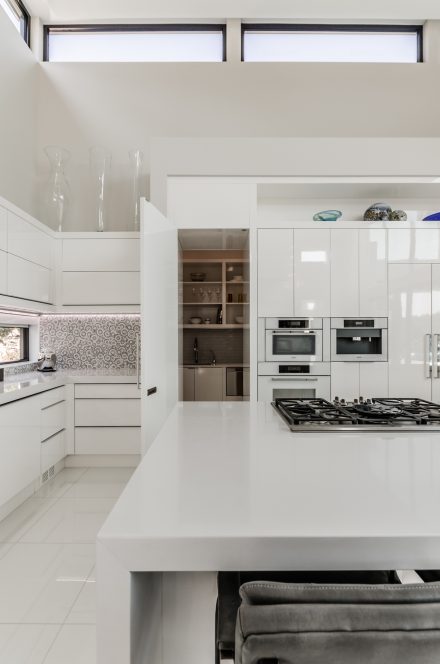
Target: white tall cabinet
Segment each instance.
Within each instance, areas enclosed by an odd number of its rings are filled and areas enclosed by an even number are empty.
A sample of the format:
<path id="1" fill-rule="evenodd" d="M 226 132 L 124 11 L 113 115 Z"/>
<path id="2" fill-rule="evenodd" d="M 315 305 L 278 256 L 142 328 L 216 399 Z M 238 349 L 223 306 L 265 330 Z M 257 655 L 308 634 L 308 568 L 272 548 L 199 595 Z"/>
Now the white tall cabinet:
<path id="1" fill-rule="evenodd" d="M 298 317 L 330 317 L 330 267 L 331 253 L 330 230 L 324 229 L 311 230 L 307 229 L 295 229 L 294 234 L 294 253 L 293 286 L 294 314 Z"/>
<path id="2" fill-rule="evenodd" d="M 397 263 L 389 265 L 389 382 L 390 394 L 405 397 L 417 397 L 435 401 L 440 400 L 440 378 L 438 341 L 440 337 L 440 264 L 418 263 Z"/>
<path id="3" fill-rule="evenodd" d="M 294 316 L 293 277 L 294 233 L 293 229 L 259 229 L 258 234 L 258 313 L 260 317 Z"/>

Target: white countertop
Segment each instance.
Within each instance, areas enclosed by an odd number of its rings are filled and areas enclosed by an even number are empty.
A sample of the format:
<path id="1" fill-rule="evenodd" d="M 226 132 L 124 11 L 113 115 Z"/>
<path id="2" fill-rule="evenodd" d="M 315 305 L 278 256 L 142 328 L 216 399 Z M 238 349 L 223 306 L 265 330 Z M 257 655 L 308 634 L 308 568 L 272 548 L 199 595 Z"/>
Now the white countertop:
<path id="1" fill-rule="evenodd" d="M 122 370 L 108 370 L 98 369 L 96 370 L 74 370 L 50 372 L 45 373 L 36 371 L 12 375 L 6 377 L 5 381 L 0 382 L 0 405 L 22 398 L 26 397 L 67 384 L 76 383 L 136 383 L 138 377 L 130 371 Z"/>
<path id="2" fill-rule="evenodd" d="M 292 433 L 269 404 L 237 402 L 185 403 L 177 405 L 133 476 L 97 537 L 129 571 L 142 571 L 256 569 L 345 569 L 440 568 L 440 435 L 436 433 Z"/>

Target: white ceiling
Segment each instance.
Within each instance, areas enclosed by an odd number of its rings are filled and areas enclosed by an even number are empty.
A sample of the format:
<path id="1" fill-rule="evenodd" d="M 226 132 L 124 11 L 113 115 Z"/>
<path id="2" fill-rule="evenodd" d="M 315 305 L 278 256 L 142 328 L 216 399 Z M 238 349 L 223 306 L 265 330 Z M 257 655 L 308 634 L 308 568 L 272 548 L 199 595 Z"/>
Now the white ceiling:
<path id="1" fill-rule="evenodd" d="M 159 20 L 222 20 L 228 18 L 254 19 L 258 20 L 339 21 L 379 21 L 422 21 L 428 19 L 440 19 L 440 0 L 235 0 L 44 0 L 24 0 L 32 16 L 38 16 L 45 22 L 132 22 Z"/>

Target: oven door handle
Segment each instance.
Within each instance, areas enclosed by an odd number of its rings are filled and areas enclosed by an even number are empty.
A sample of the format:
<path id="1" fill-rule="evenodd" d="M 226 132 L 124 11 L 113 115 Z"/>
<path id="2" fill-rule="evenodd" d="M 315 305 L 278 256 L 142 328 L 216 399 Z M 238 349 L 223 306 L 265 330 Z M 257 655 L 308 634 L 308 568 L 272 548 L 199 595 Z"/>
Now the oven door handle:
<path id="1" fill-rule="evenodd" d="M 432 334 L 425 334 L 424 354 L 425 354 L 424 360 L 425 368 L 425 377 L 430 379 L 432 371 Z"/>
<path id="2" fill-rule="evenodd" d="M 433 334 L 432 341 L 432 372 L 433 378 L 439 379 L 439 334 Z"/>
<path id="3" fill-rule="evenodd" d="M 295 330 L 288 329 L 284 330 L 273 330 L 272 333 L 274 335 L 289 335 L 293 336 L 298 335 L 296 336 L 305 335 L 316 335 L 316 331 L 307 329 L 308 330 Z"/>
<path id="4" fill-rule="evenodd" d="M 275 382 L 280 381 L 303 381 L 314 382 L 318 381 L 318 377 L 305 377 L 288 376 L 284 377 L 272 377 L 271 380 Z"/>

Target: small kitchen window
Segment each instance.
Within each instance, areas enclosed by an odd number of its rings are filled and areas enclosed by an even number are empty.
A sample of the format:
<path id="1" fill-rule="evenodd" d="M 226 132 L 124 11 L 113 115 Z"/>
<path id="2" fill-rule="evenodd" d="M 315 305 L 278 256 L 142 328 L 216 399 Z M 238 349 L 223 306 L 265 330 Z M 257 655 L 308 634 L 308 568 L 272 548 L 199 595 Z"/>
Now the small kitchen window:
<path id="1" fill-rule="evenodd" d="M 246 62 L 340 62 L 363 63 L 417 63 L 423 61 L 423 26 L 405 25 L 384 25 L 278 24 L 242 24 L 242 60 Z"/>
<path id="2" fill-rule="evenodd" d="M 24 4 L 19 0 L 0 0 L 0 6 L 4 11 L 22 37 L 29 46 L 30 43 L 30 16 Z"/>
<path id="3" fill-rule="evenodd" d="M 150 24 L 146 25 L 86 25 L 44 26 L 44 60 L 52 62 L 221 62 L 226 60 L 226 26 L 222 24 Z"/>
<path id="4" fill-rule="evenodd" d="M 20 326 L 19 325 L 0 325 L 0 365 L 29 361 L 29 326 Z"/>

